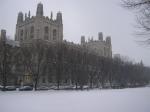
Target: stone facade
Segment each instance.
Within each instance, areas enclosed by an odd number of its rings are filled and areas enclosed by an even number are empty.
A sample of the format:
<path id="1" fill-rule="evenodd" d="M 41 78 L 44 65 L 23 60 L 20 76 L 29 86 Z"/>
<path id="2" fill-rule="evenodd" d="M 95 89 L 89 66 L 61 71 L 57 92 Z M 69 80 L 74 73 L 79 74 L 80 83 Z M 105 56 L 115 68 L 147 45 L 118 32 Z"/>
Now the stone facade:
<path id="1" fill-rule="evenodd" d="M 63 30 L 62 17 L 62 13 L 60 12 L 57 13 L 57 16 L 55 20 L 53 18 L 53 14 L 51 11 L 51 17 L 45 17 L 43 13 L 43 4 L 39 3 L 37 6 L 37 9 L 36 16 L 34 16 L 30 17 L 30 10 L 27 17 L 27 14 L 25 14 L 25 18 L 24 19 L 24 14 L 21 12 L 19 12 L 16 27 L 16 31 L 15 40 L 21 42 L 27 41 L 35 39 L 42 39 L 50 41 L 62 41 L 63 39 Z"/>
<path id="2" fill-rule="evenodd" d="M 103 35 L 101 31 L 99 34 L 98 32 L 98 40 L 93 40 L 93 38 L 89 39 L 87 40 L 89 41 L 85 41 L 85 37 L 83 36 L 81 36 L 81 45 L 86 47 L 89 51 L 90 52 L 91 52 L 100 56 L 111 58 L 112 56 L 112 50 L 111 41 L 111 37 L 109 36 L 106 37 L 106 40 L 103 40 Z"/>

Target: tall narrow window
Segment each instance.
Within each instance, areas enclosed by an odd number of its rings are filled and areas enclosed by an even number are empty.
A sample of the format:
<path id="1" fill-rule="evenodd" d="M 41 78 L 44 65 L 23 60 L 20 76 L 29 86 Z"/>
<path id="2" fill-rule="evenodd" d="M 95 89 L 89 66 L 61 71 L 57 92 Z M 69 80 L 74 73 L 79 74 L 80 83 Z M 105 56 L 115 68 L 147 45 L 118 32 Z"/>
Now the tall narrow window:
<path id="1" fill-rule="evenodd" d="M 34 37 L 34 26 L 31 26 L 30 33 L 30 39 L 33 39 Z"/>
<path id="2" fill-rule="evenodd" d="M 106 53 L 106 48 L 104 46 L 104 56 L 108 55 Z"/>
<path id="3" fill-rule="evenodd" d="M 48 40 L 49 29 L 48 26 L 45 26 L 44 29 L 44 39 L 47 40 Z"/>
<path id="4" fill-rule="evenodd" d="M 25 34 L 24 38 L 26 41 L 27 37 L 27 29 L 25 29 Z"/>
<path id="5" fill-rule="evenodd" d="M 55 28 L 53 31 L 53 40 L 56 40 L 57 32 Z"/>
<path id="6" fill-rule="evenodd" d="M 21 34 L 19 35 L 23 36 L 23 30 L 21 30 Z"/>

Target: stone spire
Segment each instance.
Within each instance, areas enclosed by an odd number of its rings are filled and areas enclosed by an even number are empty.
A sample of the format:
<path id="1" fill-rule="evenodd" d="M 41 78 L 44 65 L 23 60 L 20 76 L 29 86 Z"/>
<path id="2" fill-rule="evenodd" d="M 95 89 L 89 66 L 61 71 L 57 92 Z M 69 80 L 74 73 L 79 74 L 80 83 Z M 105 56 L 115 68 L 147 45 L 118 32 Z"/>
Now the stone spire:
<path id="1" fill-rule="evenodd" d="M 53 17 L 53 12 L 51 12 L 51 16 L 50 18 L 52 21 Z"/>
<path id="2" fill-rule="evenodd" d="M 36 16 L 40 16 L 39 17 L 43 16 L 43 4 L 42 3 L 38 3 L 37 7 Z"/>
<path id="3" fill-rule="evenodd" d="M 30 11 L 29 9 L 28 15 L 29 19 L 31 15 L 30 16 Z"/>

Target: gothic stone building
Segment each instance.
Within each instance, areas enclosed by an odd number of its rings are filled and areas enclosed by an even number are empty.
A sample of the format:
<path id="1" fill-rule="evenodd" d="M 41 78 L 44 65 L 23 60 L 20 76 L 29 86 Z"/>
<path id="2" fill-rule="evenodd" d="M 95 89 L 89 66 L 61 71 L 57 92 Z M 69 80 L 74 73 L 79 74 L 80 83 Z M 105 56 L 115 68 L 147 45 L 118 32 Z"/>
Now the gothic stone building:
<path id="1" fill-rule="evenodd" d="M 63 42 L 63 28 L 62 13 L 60 12 L 57 13 L 57 16 L 55 20 L 53 18 L 53 14 L 51 11 L 51 17 L 46 17 L 44 16 L 43 5 L 42 3 L 39 3 L 37 6 L 36 16 L 34 16 L 30 17 L 30 12 L 29 10 L 28 17 L 26 13 L 24 18 L 24 14 L 21 12 L 19 12 L 16 27 L 16 31 L 15 40 L 20 42 L 20 43 L 24 42 L 25 43 L 31 42 L 31 40 L 38 39 L 46 40 L 48 41 L 55 42 L 60 41 L 58 42 Z M 98 35 L 98 40 L 89 39 L 87 43 L 85 40 L 85 38 L 83 35 L 81 38 L 81 46 L 83 46 L 89 49 L 89 52 L 92 52 L 100 56 L 108 57 L 112 57 L 111 39 L 110 37 L 106 37 L 106 40 L 103 40 L 103 35 L 104 34 L 100 33 Z"/>
<path id="2" fill-rule="evenodd" d="M 23 45 L 27 45 L 32 44 L 33 41 L 38 39 L 43 40 L 46 42 L 52 43 L 59 42 L 67 42 L 63 40 L 63 26 L 62 13 L 60 12 L 57 13 L 57 15 L 56 19 L 53 19 L 53 15 L 52 11 L 50 17 L 46 17 L 44 16 L 43 5 L 44 4 L 40 3 L 37 5 L 36 16 L 31 17 L 30 12 L 29 10 L 28 16 L 26 13 L 25 15 L 21 12 L 18 13 L 17 23 L 16 26 L 15 41 L 9 43 L 17 43 L 17 47 Z M 106 37 L 106 40 L 103 40 L 103 35 L 104 34 L 100 33 L 98 35 L 98 40 L 93 40 L 93 38 L 86 41 L 84 36 L 81 37 L 81 44 L 76 44 L 68 42 L 67 43 L 72 47 L 77 47 L 75 48 L 82 47 L 84 50 L 84 48 L 90 52 L 100 56 L 111 58 L 112 56 L 111 39 L 110 37 Z M 31 74 L 24 74 L 23 81 L 25 83 L 29 83 L 31 82 L 30 75 Z M 46 83 L 43 85 L 48 85 L 48 81 L 47 80 L 43 82 L 42 81 L 43 77 L 39 82 L 42 86 L 42 83 Z M 18 44 L 19 42 L 19 46 Z M 46 77 L 45 79 L 47 79 Z M 23 43 L 25 44 L 22 44 Z"/>
<path id="3" fill-rule="evenodd" d="M 26 13 L 24 18 L 24 14 L 21 12 L 19 12 L 16 27 L 16 31 L 15 40 L 21 42 L 27 43 L 31 41 L 31 40 L 38 39 L 46 40 L 48 41 L 55 42 L 60 41 L 58 42 L 63 42 L 63 28 L 62 13 L 60 12 L 57 13 L 57 16 L 55 20 L 53 18 L 53 14 L 51 11 L 51 17 L 46 17 L 44 16 L 43 5 L 42 3 L 39 3 L 37 6 L 36 16 L 34 16 L 30 17 L 30 12 L 29 10 L 28 17 Z M 89 52 L 92 52 L 97 54 L 98 55 L 106 57 L 112 57 L 111 39 L 109 36 L 105 38 L 107 39 L 105 40 L 103 40 L 103 34 L 100 32 L 98 35 L 98 40 L 89 39 L 87 43 L 85 40 L 85 38 L 83 35 L 81 38 L 81 46 L 87 47 L 89 50 Z"/>

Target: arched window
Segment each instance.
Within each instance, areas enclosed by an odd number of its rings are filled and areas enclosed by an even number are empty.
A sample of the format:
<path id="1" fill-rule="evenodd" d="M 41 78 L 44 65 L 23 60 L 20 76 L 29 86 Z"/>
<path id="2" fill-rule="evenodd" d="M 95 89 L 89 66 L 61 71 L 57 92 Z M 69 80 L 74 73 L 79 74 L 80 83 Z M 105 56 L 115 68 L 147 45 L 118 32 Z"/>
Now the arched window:
<path id="1" fill-rule="evenodd" d="M 53 40 L 56 40 L 57 32 L 55 28 L 53 31 Z"/>

